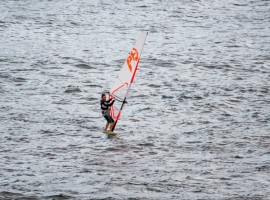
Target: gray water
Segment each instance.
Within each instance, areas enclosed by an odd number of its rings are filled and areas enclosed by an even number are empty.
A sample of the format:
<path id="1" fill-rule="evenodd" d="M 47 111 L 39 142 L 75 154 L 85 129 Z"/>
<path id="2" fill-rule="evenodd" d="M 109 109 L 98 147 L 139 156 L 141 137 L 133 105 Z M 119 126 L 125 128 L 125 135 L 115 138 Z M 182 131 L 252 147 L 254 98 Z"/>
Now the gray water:
<path id="1" fill-rule="evenodd" d="M 0 199 L 270 199 L 270 5 L 268 0 L 203 0 L 199 1 L 181 0 L 118 1 L 58 0 L 54 1 L 44 0 L 2 0 L 0 4 L 0 191 Z M 148 31 L 148 35 L 135 81 L 120 120 L 115 130 L 119 135 L 109 139 L 101 131 L 106 123 L 99 110 L 99 101 L 101 93 L 109 90 L 140 31 Z"/>

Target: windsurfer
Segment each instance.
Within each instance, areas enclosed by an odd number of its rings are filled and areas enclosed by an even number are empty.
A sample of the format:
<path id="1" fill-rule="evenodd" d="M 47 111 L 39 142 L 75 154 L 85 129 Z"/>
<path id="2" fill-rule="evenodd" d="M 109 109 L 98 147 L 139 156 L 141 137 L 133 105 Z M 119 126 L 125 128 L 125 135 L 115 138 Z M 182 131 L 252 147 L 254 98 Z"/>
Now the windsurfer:
<path id="1" fill-rule="evenodd" d="M 104 94 L 102 94 L 100 102 L 101 107 L 101 111 L 104 117 L 107 121 L 107 123 L 104 129 L 104 131 L 107 131 L 109 125 L 110 125 L 109 130 L 110 131 L 112 131 L 113 128 L 115 123 L 113 119 L 110 114 L 110 107 L 114 104 L 115 100 L 114 98 L 110 98 L 109 100 L 106 100 L 106 95 Z"/>

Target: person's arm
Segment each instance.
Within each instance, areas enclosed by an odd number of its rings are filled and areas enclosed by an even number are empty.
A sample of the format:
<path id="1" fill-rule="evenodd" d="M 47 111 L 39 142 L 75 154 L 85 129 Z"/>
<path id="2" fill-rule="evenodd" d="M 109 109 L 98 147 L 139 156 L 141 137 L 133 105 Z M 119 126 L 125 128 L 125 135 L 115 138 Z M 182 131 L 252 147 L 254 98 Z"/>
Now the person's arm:
<path id="1" fill-rule="evenodd" d="M 112 100 L 112 98 L 108 100 L 107 99 L 106 103 L 110 103 Z"/>
<path id="2" fill-rule="evenodd" d="M 114 104 L 115 100 L 116 99 L 110 99 L 110 103 L 106 104 L 109 106 L 112 106 Z"/>

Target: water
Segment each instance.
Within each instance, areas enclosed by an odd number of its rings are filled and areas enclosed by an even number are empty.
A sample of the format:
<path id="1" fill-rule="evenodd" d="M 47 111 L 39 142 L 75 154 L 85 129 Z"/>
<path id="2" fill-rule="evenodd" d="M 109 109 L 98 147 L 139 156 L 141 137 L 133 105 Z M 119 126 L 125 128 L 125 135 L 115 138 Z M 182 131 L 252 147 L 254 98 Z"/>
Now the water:
<path id="1" fill-rule="evenodd" d="M 240 0 L 221 1 L 215 0 L 189 1 L 93 1 L 81 0 L 65 1 L 61 0 L 53 1 L 40 0 L 26 1 L 14 1 L 2 0 L 0 6 L 0 114 L 0 199 L 266 199 L 270 197 L 270 88 L 270 2 L 259 0 L 252 1 Z M 142 29 L 149 32 L 135 81 L 121 120 L 117 125 L 118 136 L 110 139 L 100 132 L 106 121 L 100 116 L 99 101 L 101 93 L 109 89 L 139 33 Z"/>

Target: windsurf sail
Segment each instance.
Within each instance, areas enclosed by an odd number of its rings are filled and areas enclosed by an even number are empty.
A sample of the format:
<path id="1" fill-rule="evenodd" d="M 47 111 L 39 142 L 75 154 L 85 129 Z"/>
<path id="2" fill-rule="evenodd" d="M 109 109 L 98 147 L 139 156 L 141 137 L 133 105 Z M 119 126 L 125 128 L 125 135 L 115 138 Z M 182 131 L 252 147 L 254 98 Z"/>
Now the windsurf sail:
<path id="1" fill-rule="evenodd" d="M 114 97 L 116 101 L 110 109 L 110 113 L 115 122 L 114 126 L 112 130 L 113 131 L 120 117 L 123 107 L 126 102 L 127 96 L 129 92 L 131 86 L 134 80 L 137 71 L 140 58 L 147 35 L 147 32 L 141 32 L 133 47 L 131 51 L 127 57 L 125 62 L 120 71 L 115 82 L 113 84 L 110 91 L 109 95 L 110 97 Z"/>

